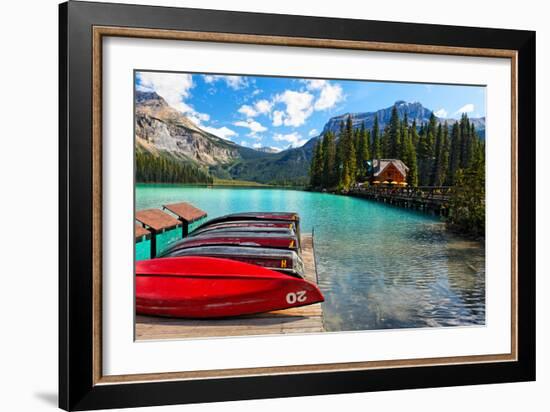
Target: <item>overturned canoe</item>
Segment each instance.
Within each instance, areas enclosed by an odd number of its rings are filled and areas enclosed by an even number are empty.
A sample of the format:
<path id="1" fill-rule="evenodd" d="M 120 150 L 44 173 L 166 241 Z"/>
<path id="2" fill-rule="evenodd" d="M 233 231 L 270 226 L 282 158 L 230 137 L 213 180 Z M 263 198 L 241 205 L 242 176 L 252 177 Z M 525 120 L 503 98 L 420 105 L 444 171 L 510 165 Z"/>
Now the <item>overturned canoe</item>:
<path id="1" fill-rule="evenodd" d="M 242 231 L 218 232 L 211 233 L 207 232 L 203 234 L 182 239 L 163 252 L 163 256 L 178 250 L 193 247 L 213 245 L 240 246 L 285 249 L 299 251 L 299 246 L 298 237 L 290 234 L 274 233 L 259 233 Z"/>
<path id="2" fill-rule="evenodd" d="M 240 230 L 245 229 L 245 230 L 252 229 L 259 229 L 263 228 L 268 229 L 292 229 L 297 233 L 297 221 L 286 221 L 264 220 L 237 220 L 235 221 L 213 223 L 207 223 L 191 232 L 190 235 L 195 235 L 213 230 L 226 229 Z"/>
<path id="3" fill-rule="evenodd" d="M 138 314 L 191 318 L 218 318 L 259 313 L 313 304 L 325 300 L 317 286 L 309 281 L 257 266 L 233 260 L 208 257 L 175 257 L 138 261 L 136 265 L 136 310 Z"/>
<path id="4" fill-rule="evenodd" d="M 239 213 L 236 213 L 225 215 L 211 219 L 199 226 L 197 230 L 210 225 L 224 223 L 242 221 L 268 221 L 289 223 L 294 223 L 296 231 L 299 231 L 299 227 L 300 219 L 298 214 L 294 212 L 243 212 Z"/>
<path id="5" fill-rule="evenodd" d="M 201 236 L 209 236 L 213 234 L 220 234 L 227 233 L 225 234 L 238 233 L 275 234 L 279 234 L 287 236 L 296 236 L 296 233 L 293 228 L 285 227 L 265 227 L 247 226 L 245 227 L 242 226 L 238 227 L 220 227 L 206 228 L 198 232 L 194 232 L 189 235 L 190 237 Z"/>
<path id="6" fill-rule="evenodd" d="M 230 259 L 260 266 L 283 273 L 303 278 L 304 274 L 304 265 L 302 259 L 295 251 L 283 249 L 258 248 L 238 246 L 225 246 L 210 245 L 206 246 L 192 247 L 175 250 L 171 252 L 162 254 L 161 257 L 202 256 Z"/>
<path id="7" fill-rule="evenodd" d="M 286 221 L 294 221 L 299 222 L 299 215 L 294 212 L 241 212 L 226 215 L 211 219 L 203 224 L 204 225 L 215 223 L 232 221 L 247 220 L 263 220 Z"/>

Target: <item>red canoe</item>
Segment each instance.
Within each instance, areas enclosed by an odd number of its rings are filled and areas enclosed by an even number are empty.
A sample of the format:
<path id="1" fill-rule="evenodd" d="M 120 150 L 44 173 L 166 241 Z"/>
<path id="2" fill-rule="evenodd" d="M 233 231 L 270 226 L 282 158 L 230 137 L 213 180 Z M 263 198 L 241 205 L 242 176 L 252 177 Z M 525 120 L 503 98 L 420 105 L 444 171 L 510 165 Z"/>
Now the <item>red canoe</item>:
<path id="1" fill-rule="evenodd" d="M 194 232 L 189 235 L 190 237 L 203 236 L 211 236 L 215 234 L 223 234 L 244 233 L 267 234 L 277 234 L 287 236 L 297 236 L 293 228 L 283 227 L 264 227 L 248 226 L 246 227 L 221 227 L 207 228 L 203 229 L 199 232 Z"/>
<path id="2" fill-rule="evenodd" d="M 166 250 L 163 254 L 169 254 L 176 250 L 193 247 L 212 245 L 219 245 L 276 248 L 279 249 L 299 250 L 298 237 L 279 234 L 236 232 L 231 233 L 214 233 L 210 234 L 206 233 L 201 235 L 185 238 L 179 241 Z"/>
<path id="3" fill-rule="evenodd" d="M 261 248 L 237 246 L 224 246 L 209 245 L 207 246 L 191 247 L 164 253 L 160 257 L 203 256 L 230 259 L 260 266 L 294 276 L 303 278 L 304 274 L 304 265 L 300 256 L 294 251 L 286 249 Z"/>
<path id="4" fill-rule="evenodd" d="M 240 221 L 233 221 L 207 224 L 200 227 L 190 233 L 190 235 L 195 235 L 213 230 L 224 229 L 233 229 L 237 230 L 253 228 L 263 228 L 286 229 L 291 229 L 297 232 L 296 222 L 261 220 L 244 220 Z"/>
<path id="5" fill-rule="evenodd" d="M 300 235 L 300 219 L 298 214 L 294 212 L 240 212 L 214 218 L 204 223 L 195 229 L 195 231 L 199 231 L 211 226 L 221 224 L 249 222 L 250 221 L 264 222 L 268 221 L 276 223 L 281 223 L 294 226 L 293 228 L 299 239 Z"/>
<path id="6" fill-rule="evenodd" d="M 294 212 L 242 212 L 240 213 L 235 213 L 222 216 L 212 219 L 203 225 L 214 223 L 244 220 L 263 220 L 286 221 L 299 221 L 299 215 Z"/>
<path id="7" fill-rule="evenodd" d="M 254 265 L 231 260 L 207 257 L 176 257 L 138 261 L 136 265 L 136 310 L 138 314 L 190 318 L 219 318 L 258 313 L 308 305 L 324 301 L 323 295 L 315 284 L 305 280 L 287 275 Z"/>

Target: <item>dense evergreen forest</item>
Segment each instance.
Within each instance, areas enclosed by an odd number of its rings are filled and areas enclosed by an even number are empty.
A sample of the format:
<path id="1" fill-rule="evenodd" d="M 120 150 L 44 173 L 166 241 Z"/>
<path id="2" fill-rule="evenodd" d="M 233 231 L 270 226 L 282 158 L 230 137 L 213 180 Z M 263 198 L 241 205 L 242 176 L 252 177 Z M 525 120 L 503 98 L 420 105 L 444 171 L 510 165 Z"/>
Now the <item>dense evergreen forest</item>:
<path id="1" fill-rule="evenodd" d="M 206 183 L 210 184 L 214 181 L 211 176 L 197 167 L 188 163 L 184 163 L 161 156 L 155 156 L 148 154 L 136 152 L 136 181 L 139 183 Z"/>
<path id="2" fill-rule="evenodd" d="M 484 204 L 485 192 L 485 142 L 478 137 L 474 126 L 465 114 L 451 126 L 439 123 L 433 112 L 429 121 L 418 126 L 415 121 L 409 123 L 407 116 L 400 120 L 396 106 L 393 106 L 390 123 L 381 131 L 376 117 L 371 131 L 363 127 L 353 128 L 351 116 L 340 124 L 340 130 L 337 136 L 330 132 L 324 134 L 315 147 L 310 169 L 310 187 L 315 190 L 325 189 L 333 191 L 346 192 L 358 182 L 369 181 L 371 159 L 401 159 L 409 168 L 407 182 L 409 186 L 453 186 L 449 219 L 449 223 L 457 229 L 478 235 L 484 232 L 485 208 Z"/>

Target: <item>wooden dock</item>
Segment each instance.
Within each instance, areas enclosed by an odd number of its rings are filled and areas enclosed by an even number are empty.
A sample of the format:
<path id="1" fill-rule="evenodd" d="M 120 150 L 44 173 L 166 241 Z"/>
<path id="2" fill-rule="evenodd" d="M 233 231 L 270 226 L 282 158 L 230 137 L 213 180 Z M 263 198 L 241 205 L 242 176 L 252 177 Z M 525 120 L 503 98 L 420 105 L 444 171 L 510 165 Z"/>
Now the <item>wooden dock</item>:
<path id="1" fill-rule="evenodd" d="M 136 212 L 135 220 L 140 223 L 135 225 L 135 237 L 136 243 L 145 240 L 151 240 L 150 251 L 150 257 L 153 258 L 157 256 L 157 246 L 156 239 L 157 235 L 176 228 L 182 227 L 182 237 L 188 236 L 189 230 L 189 225 L 206 217 L 207 213 L 185 202 L 163 205 L 163 210 L 157 209 L 147 209 Z M 166 209 L 169 213 L 162 211 Z"/>
<path id="2" fill-rule="evenodd" d="M 448 216 L 451 197 L 451 187 L 444 186 L 440 187 L 399 187 L 377 186 L 371 186 L 367 187 L 357 187 L 350 190 L 349 194 L 353 196 L 365 198 L 397 206 L 415 209 L 443 216 Z"/>
<path id="3" fill-rule="evenodd" d="M 136 319 L 135 332 L 136 340 L 149 340 L 195 338 L 276 334 L 324 332 L 323 310 L 321 302 L 313 305 L 233 318 L 213 320 L 198 320 L 165 318 L 137 315 Z M 304 262 L 306 279 L 318 283 L 317 277 L 312 234 L 302 235 L 302 257 Z"/>

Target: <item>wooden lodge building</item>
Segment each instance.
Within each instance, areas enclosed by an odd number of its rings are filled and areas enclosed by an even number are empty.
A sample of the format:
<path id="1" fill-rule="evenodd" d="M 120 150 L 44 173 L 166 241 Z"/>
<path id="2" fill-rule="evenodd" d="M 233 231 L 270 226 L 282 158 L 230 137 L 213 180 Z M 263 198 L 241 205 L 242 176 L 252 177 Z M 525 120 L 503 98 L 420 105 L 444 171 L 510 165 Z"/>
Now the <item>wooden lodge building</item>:
<path id="1" fill-rule="evenodd" d="M 381 184 L 389 184 L 406 186 L 407 176 L 409 169 L 400 159 L 372 159 L 372 172 L 370 175 L 369 182 L 374 185 Z"/>

